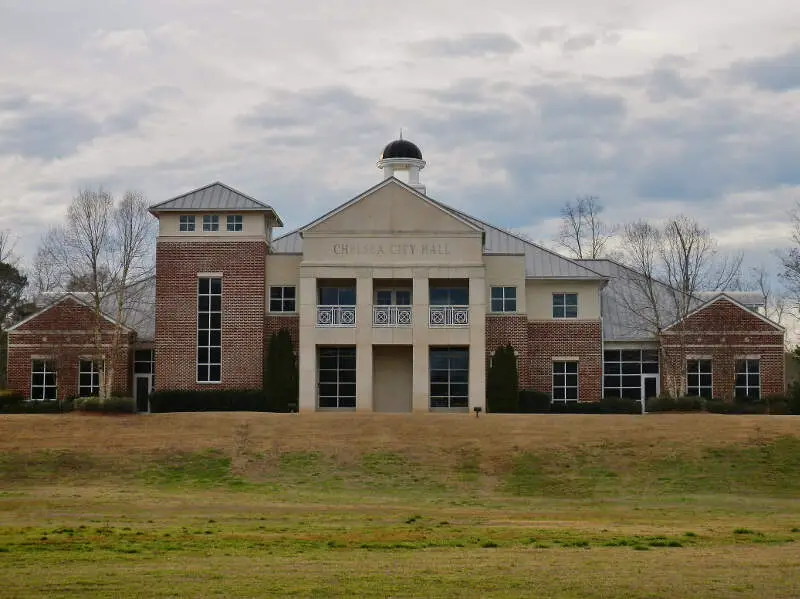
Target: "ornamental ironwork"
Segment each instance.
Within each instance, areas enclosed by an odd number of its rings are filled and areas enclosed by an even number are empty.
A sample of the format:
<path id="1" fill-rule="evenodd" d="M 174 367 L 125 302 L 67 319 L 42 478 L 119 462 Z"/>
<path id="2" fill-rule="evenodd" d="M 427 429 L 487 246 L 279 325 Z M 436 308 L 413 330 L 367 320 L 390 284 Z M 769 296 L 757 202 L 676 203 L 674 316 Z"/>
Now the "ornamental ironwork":
<path id="1" fill-rule="evenodd" d="M 411 306 L 381 305 L 375 305 L 373 308 L 373 327 L 406 327 L 412 325 L 412 311 Z"/>
<path id="2" fill-rule="evenodd" d="M 469 306 L 445 305 L 447 306 L 430 306 L 429 311 L 429 327 L 465 327 L 469 326 Z"/>
<path id="3" fill-rule="evenodd" d="M 335 327 L 350 328 L 356 326 L 356 306 L 327 306 L 321 305 L 317 307 L 316 327 Z"/>

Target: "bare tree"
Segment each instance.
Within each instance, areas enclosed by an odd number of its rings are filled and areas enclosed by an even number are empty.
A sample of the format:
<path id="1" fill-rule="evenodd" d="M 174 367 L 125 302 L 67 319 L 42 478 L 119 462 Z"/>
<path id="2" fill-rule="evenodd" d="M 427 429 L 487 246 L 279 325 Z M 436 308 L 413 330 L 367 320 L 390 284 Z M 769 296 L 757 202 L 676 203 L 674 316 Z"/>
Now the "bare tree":
<path id="1" fill-rule="evenodd" d="M 783 269 L 780 277 L 791 295 L 791 301 L 796 309 L 800 309 L 800 200 L 798 200 L 790 212 L 790 216 L 792 224 L 791 238 L 791 247 L 781 255 Z"/>
<path id="2" fill-rule="evenodd" d="M 622 262 L 631 269 L 627 278 L 616 298 L 630 316 L 630 326 L 659 338 L 669 329 L 678 346 L 678 355 L 669 356 L 663 343 L 660 344 L 668 391 L 673 394 L 680 394 L 685 387 L 686 373 L 686 334 L 683 323 L 688 314 L 702 303 L 696 294 L 701 291 L 725 291 L 740 277 L 742 254 L 730 255 L 722 254 L 710 232 L 686 216 L 678 216 L 659 226 L 641 220 L 624 226 L 620 246 Z"/>
<path id="3" fill-rule="evenodd" d="M 104 356 L 102 371 L 100 396 L 107 397 L 111 393 L 116 375 L 115 362 L 120 353 L 126 324 L 126 309 L 141 288 L 134 283 L 153 274 L 152 251 L 154 239 L 154 222 L 148 213 L 146 200 L 140 192 L 127 191 L 119 202 L 109 191 L 100 188 L 96 190 L 83 189 L 73 199 L 67 211 L 65 222 L 51 229 L 42 240 L 35 262 L 36 284 L 40 291 L 65 290 L 81 290 L 87 295 L 94 313 L 93 340 L 96 357 Z M 107 352 L 103 351 L 103 316 L 111 316 L 115 323 L 111 342 Z"/>
<path id="4" fill-rule="evenodd" d="M 556 241 L 559 246 L 567 250 L 576 259 L 594 259 L 606 257 L 606 247 L 614 232 L 613 228 L 604 223 L 600 216 L 603 209 L 596 196 L 585 196 L 566 203 L 561 210 L 561 216 L 562 220 Z"/>

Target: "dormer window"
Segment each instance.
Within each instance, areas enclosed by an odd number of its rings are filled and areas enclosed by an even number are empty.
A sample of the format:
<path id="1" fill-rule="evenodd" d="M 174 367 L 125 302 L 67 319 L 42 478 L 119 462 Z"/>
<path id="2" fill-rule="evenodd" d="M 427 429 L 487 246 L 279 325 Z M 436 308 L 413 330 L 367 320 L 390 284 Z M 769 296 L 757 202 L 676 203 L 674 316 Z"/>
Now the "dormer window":
<path id="1" fill-rule="evenodd" d="M 219 219 L 218 215 L 203 215 L 203 232 L 214 232 L 219 231 Z"/>
<path id="2" fill-rule="evenodd" d="M 179 232 L 195 232 L 195 215 L 181 215 L 179 218 Z"/>
<path id="3" fill-rule="evenodd" d="M 227 231 L 232 232 L 241 232 L 243 229 L 243 220 L 242 215 L 228 215 L 227 218 Z"/>

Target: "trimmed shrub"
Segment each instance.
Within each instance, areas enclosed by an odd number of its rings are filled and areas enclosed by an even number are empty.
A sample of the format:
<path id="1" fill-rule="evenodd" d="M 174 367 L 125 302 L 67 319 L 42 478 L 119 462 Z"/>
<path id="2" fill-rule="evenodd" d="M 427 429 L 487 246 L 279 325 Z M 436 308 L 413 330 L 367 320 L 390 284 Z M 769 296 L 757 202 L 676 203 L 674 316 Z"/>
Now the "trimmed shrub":
<path id="1" fill-rule="evenodd" d="M 549 394 L 533 390 L 521 390 L 519 393 L 518 405 L 519 413 L 545 413 L 550 412 L 551 398 Z"/>
<path id="2" fill-rule="evenodd" d="M 190 412 L 213 411 L 269 411 L 269 405 L 267 395 L 264 390 L 258 389 L 254 390 L 209 390 L 203 391 L 181 390 L 166 390 L 153 392 L 150 397 L 151 412 Z"/>
<path id="3" fill-rule="evenodd" d="M 299 394 L 299 367 L 297 357 L 294 351 L 290 332 L 282 327 L 278 332 L 271 334 L 264 366 L 264 378 L 263 387 L 268 399 L 266 410 L 278 412 L 297 411 Z"/>
<path id="4" fill-rule="evenodd" d="M 56 400 L 33 400 L 19 399 L 18 401 L 12 402 L 6 402 L 0 405 L 0 413 L 7 414 L 50 414 L 68 412 L 72 410 L 71 402 L 60 402 Z"/>
<path id="5" fill-rule="evenodd" d="M 800 415 L 800 383 L 795 382 L 789 385 L 788 394 L 788 414 Z M 799 347 L 796 351 L 800 351 Z"/>
<path id="6" fill-rule="evenodd" d="M 646 401 L 646 412 L 700 412 L 706 410 L 706 401 L 703 397 L 693 396 L 687 396 L 674 398 L 668 395 L 663 395 Z"/>
<path id="7" fill-rule="evenodd" d="M 128 397 L 110 397 L 106 398 L 92 397 L 81 397 L 74 400 L 74 410 L 80 412 L 111 413 L 134 413 L 136 406 L 135 399 Z"/>
<path id="8" fill-rule="evenodd" d="M 487 374 L 486 391 L 487 411 L 494 413 L 519 413 L 519 380 L 516 355 L 512 346 L 508 345 L 504 347 L 498 347 L 494 353 Z"/>

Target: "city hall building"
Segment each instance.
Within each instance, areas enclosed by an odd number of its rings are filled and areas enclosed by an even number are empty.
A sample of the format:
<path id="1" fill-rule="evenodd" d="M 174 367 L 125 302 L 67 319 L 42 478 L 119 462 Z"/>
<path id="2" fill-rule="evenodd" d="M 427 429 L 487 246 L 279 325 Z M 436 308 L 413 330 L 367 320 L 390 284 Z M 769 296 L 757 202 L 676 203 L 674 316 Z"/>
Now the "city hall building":
<path id="1" fill-rule="evenodd" d="M 119 356 L 92 356 L 86 340 L 92 326 L 90 309 L 80 294 L 62 294 L 9 330 L 9 387 L 37 399 L 94 393 L 103 361 L 114 358 L 120 366 L 115 390 L 135 394 L 140 410 L 147 410 L 150 390 L 260 389 L 265 352 L 271 334 L 283 328 L 291 333 L 300 366 L 299 411 L 345 410 L 395 412 L 485 409 L 487 368 L 497 347 L 511 345 L 517 354 L 520 388 L 550 393 L 554 401 L 595 401 L 603 397 L 655 397 L 667 383 L 665 371 L 685 373 L 679 383 L 684 393 L 709 397 L 757 397 L 784 392 L 784 330 L 762 314 L 759 299 L 751 294 L 715 294 L 696 298 L 694 311 L 655 337 L 631 303 L 640 274 L 609 260 L 574 261 L 428 197 L 419 175 L 426 164 L 417 145 L 402 139 L 387 144 L 377 164 L 383 175 L 379 183 L 299 229 L 277 236 L 283 224 L 275 208 L 219 182 L 151 206 L 158 223 L 155 277 L 149 306 L 126 323 L 125 344 Z M 72 348 L 67 358 L 54 359 L 54 348 Z M 103 323 L 105 336 L 115 325 L 109 317 Z M 687 363 L 665 365 L 676 354 Z"/>

